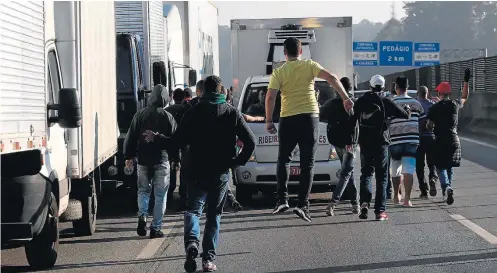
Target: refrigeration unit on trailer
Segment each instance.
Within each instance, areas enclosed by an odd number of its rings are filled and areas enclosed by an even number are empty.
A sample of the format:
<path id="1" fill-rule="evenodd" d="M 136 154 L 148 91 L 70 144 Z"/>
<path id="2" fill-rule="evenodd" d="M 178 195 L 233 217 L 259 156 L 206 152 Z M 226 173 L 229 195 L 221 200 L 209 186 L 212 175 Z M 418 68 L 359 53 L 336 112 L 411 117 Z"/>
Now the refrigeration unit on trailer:
<path id="1" fill-rule="evenodd" d="M 0 4 L 0 16 L 4 19 L 0 33 L 0 53 L 2 57 L 0 64 L 0 133 L 2 212 L 2 245 L 24 244 L 28 263 L 35 268 L 48 268 L 53 266 L 57 258 L 59 233 L 58 221 L 72 221 L 75 234 L 79 236 L 94 234 L 97 209 L 96 192 L 99 180 L 99 165 L 114 154 L 117 148 L 116 131 L 108 129 L 113 125 L 116 129 L 115 111 L 106 110 L 115 100 L 115 82 L 107 79 L 115 77 L 115 55 L 113 5 L 105 2 L 7 2 Z"/>
<path id="2" fill-rule="evenodd" d="M 352 79 L 353 74 L 352 57 L 352 38 L 351 17 L 338 17 L 334 18 L 257 19 L 231 20 L 232 61 L 233 73 L 234 99 L 235 104 L 242 113 L 249 114 L 248 109 L 251 105 L 260 103 L 268 89 L 270 75 L 273 70 L 284 64 L 285 60 L 283 42 L 290 37 L 298 38 L 302 43 L 302 59 L 311 59 L 319 63 L 325 68 L 340 77 L 346 76 Z M 248 123 L 257 139 L 255 152 L 246 165 L 235 169 L 234 179 L 237 189 L 236 193 L 241 201 L 249 201 L 253 193 L 266 190 L 273 191 L 276 186 L 276 178 L 274 171 L 276 167 L 278 150 L 278 137 L 267 133 L 264 128 L 264 123 Z M 327 190 L 338 182 L 337 175 L 340 169 L 340 164 L 335 149 L 327 142 L 326 123 L 320 123 L 319 127 L 318 146 L 315 156 L 313 191 Z M 322 104 L 329 99 L 335 97 L 335 90 L 325 81 L 316 78 L 314 85 L 318 101 Z M 300 176 L 300 152 L 298 144 L 292 154 L 294 163 L 290 165 L 290 185 L 296 184 Z M 278 123 L 281 105 L 281 97 L 278 93 L 273 121 Z M 243 143 L 238 143 L 239 148 L 243 148 Z"/>

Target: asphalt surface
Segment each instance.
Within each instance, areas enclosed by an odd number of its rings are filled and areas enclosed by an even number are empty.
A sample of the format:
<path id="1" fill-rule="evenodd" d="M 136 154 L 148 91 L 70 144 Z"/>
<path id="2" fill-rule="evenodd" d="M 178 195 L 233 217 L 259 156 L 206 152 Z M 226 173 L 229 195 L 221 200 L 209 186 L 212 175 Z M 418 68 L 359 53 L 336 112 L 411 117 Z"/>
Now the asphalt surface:
<path id="1" fill-rule="evenodd" d="M 217 262 L 219 272 L 308 272 L 312 273 L 329 272 L 484 272 L 497 273 L 497 242 L 493 242 L 497 235 L 497 147 L 479 144 L 463 140 L 463 165 L 456 169 L 454 182 L 455 202 L 451 207 L 443 203 L 440 193 L 429 200 L 414 199 L 412 208 L 397 207 L 389 203 L 388 210 L 390 220 L 384 222 L 361 220 L 350 212 L 350 205 L 345 203 L 339 206 L 336 217 L 327 217 L 324 211 L 329 194 L 313 194 L 311 209 L 312 223 L 306 223 L 298 218 L 290 211 L 276 216 L 272 215 L 272 196 L 256 196 L 252 204 L 239 213 L 226 212 L 223 216 Z M 91 237 L 73 237 L 70 224 L 64 222 L 57 264 L 50 272 L 184 272 L 183 265 L 184 260 L 182 215 L 172 208 L 166 213 L 164 227 L 167 238 L 150 240 L 136 236 L 136 219 L 128 201 L 118 192 L 99 201 L 101 215 L 97 227 L 97 233 Z M 5 250 L 1 252 L 2 272 L 29 272 L 23 248 Z M 420 195 L 417 190 L 412 196 Z"/>

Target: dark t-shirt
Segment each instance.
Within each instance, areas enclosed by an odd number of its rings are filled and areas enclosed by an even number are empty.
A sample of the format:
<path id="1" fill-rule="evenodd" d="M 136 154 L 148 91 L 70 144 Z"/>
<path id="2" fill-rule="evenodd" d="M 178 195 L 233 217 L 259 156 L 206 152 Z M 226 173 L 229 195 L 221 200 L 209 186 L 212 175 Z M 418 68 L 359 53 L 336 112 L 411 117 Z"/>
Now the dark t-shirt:
<path id="1" fill-rule="evenodd" d="M 360 130 L 359 133 L 359 144 L 363 147 L 368 147 L 382 145 L 390 145 L 390 136 L 388 130 L 387 122 L 389 118 L 408 118 L 408 114 L 400 105 L 393 102 L 390 98 L 384 97 L 379 97 L 383 103 L 385 112 L 385 119 L 384 124 L 382 129 L 382 133 L 376 135 L 366 134 Z M 371 104 L 375 103 L 372 96 L 366 96 L 364 95 L 358 99 L 354 105 L 354 114 L 356 119 L 359 119 L 359 115 L 364 112 L 367 112 Z M 378 95 L 376 92 L 374 95 Z"/>
<path id="2" fill-rule="evenodd" d="M 450 100 L 452 99 L 444 99 L 433 105 L 430 109 L 428 113 L 428 119 L 432 121 L 435 124 L 434 131 L 435 136 L 440 137 L 451 137 L 457 135 L 457 131 L 459 110 L 461 109 L 463 105 L 460 99 Z"/>
<path id="3" fill-rule="evenodd" d="M 264 117 L 265 115 L 265 106 L 266 105 L 257 103 L 250 106 L 247 110 L 247 114 L 251 116 Z"/>

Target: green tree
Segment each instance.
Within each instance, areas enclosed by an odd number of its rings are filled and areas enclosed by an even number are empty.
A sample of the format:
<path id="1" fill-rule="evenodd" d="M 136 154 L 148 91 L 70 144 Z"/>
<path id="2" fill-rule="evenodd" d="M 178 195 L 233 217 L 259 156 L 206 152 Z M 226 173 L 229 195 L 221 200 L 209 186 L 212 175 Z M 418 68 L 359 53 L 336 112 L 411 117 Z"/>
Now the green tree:
<path id="1" fill-rule="evenodd" d="M 474 44 L 475 32 L 474 8 L 477 2 L 436 2 L 432 1 L 426 2 L 419 1 L 415 2 L 406 2 L 404 6 L 407 17 L 403 20 L 404 26 L 405 40 L 424 41 L 437 41 L 441 43 L 443 48 L 473 48 Z"/>

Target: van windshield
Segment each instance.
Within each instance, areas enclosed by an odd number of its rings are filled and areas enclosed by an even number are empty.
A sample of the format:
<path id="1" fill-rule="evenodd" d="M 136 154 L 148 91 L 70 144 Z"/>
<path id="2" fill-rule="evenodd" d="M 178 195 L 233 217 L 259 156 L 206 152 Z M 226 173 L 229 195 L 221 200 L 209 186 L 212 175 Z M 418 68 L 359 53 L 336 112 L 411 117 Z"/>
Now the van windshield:
<path id="1" fill-rule="evenodd" d="M 117 49 L 116 54 L 116 85 L 118 93 L 133 93 L 133 84 L 132 63 L 130 41 L 126 37 L 122 35 L 118 35 L 116 42 Z"/>
<path id="2" fill-rule="evenodd" d="M 265 96 L 267 92 L 268 85 L 267 81 L 263 83 L 253 83 L 248 86 L 243 98 L 242 105 L 242 113 L 248 115 L 256 117 L 265 117 Z M 334 90 L 327 82 L 323 81 L 316 81 L 315 86 L 316 94 L 319 104 L 322 105 L 328 100 L 333 98 L 337 95 Z M 273 115 L 273 121 L 278 123 L 281 109 L 281 92 L 278 92 L 278 95 L 276 99 L 274 112 Z"/>

